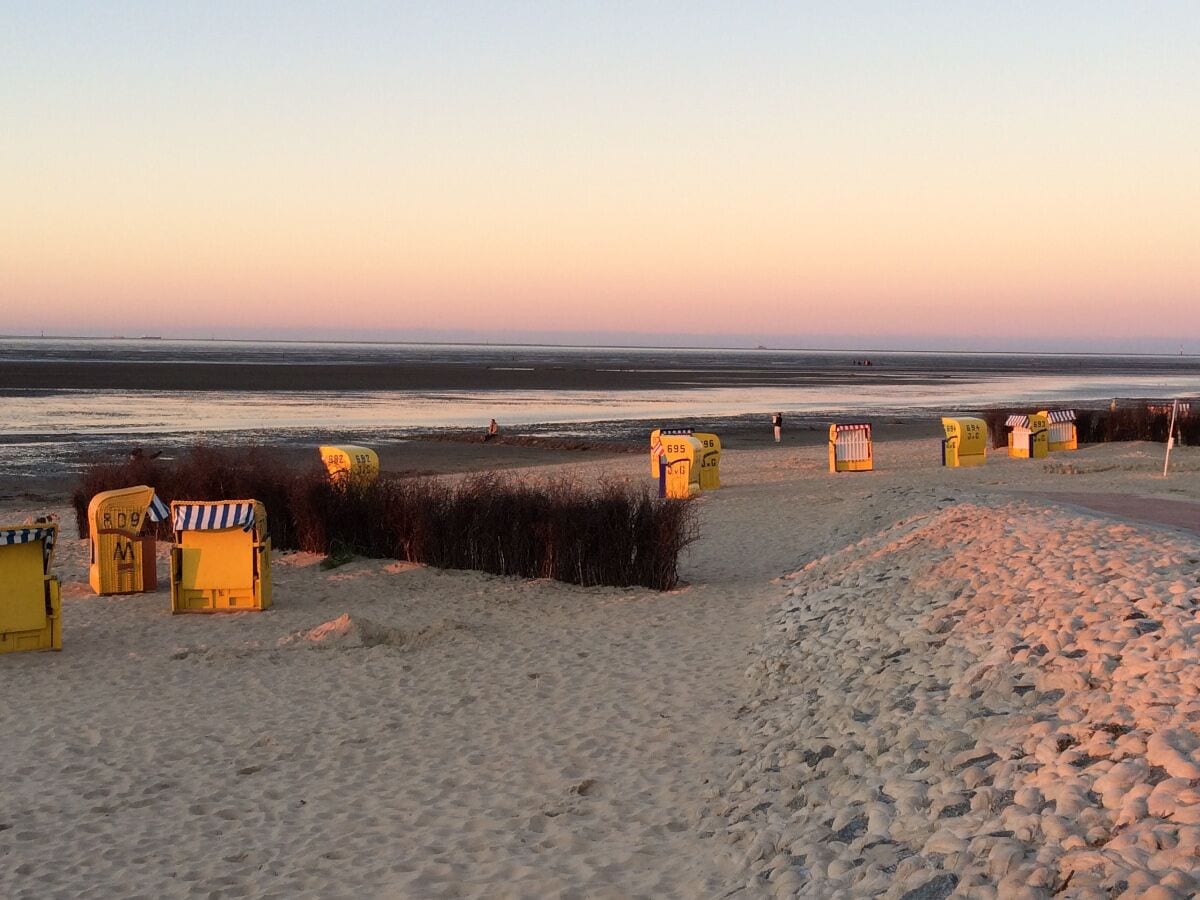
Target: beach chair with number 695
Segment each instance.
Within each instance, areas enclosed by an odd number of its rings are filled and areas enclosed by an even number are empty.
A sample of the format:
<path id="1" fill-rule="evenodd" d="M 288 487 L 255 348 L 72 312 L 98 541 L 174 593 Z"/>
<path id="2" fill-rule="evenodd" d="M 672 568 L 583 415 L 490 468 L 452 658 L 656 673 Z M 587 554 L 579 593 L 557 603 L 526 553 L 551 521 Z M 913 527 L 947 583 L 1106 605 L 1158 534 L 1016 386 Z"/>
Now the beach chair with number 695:
<path id="1" fill-rule="evenodd" d="M 267 515 L 263 504 L 255 500 L 175 502 L 170 506 L 174 541 L 171 556 L 171 592 L 173 613 L 230 612 L 268 609 L 271 605 L 270 538 L 267 529 Z"/>

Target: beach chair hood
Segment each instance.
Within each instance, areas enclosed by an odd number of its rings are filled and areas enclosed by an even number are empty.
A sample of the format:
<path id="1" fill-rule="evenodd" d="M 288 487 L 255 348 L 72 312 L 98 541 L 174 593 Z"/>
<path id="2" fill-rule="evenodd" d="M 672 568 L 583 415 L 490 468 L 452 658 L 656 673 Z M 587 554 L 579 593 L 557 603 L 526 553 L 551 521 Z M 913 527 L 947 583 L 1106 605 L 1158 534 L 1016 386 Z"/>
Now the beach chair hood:
<path id="1" fill-rule="evenodd" d="M 57 525 L 49 524 L 0 528 L 0 545 L 13 545 L 38 542 L 43 542 L 43 553 L 45 568 L 48 575 L 58 531 Z"/>
<path id="2" fill-rule="evenodd" d="M 250 532 L 255 526 L 255 501 L 235 501 L 233 502 L 199 503 L 174 503 L 172 525 L 175 532 L 194 531 L 221 530 L 240 526 L 245 531 Z"/>

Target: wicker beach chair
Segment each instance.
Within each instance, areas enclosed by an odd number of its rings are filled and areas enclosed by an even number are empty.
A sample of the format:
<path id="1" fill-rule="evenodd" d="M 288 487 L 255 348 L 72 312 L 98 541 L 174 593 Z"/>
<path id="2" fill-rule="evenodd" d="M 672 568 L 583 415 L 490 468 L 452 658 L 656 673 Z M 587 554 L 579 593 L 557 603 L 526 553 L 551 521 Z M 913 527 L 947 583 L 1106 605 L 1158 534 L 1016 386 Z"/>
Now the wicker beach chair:
<path id="1" fill-rule="evenodd" d="M 145 534 L 147 524 L 164 521 L 170 512 L 151 487 L 141 485 L 99 493 L 92 498 L 88 507 L 88 517 L 91 549 L 88 581 L 97 594 L 103 595 L 136 593 L 157 590 L 156 540 L 153 531 Z"/>

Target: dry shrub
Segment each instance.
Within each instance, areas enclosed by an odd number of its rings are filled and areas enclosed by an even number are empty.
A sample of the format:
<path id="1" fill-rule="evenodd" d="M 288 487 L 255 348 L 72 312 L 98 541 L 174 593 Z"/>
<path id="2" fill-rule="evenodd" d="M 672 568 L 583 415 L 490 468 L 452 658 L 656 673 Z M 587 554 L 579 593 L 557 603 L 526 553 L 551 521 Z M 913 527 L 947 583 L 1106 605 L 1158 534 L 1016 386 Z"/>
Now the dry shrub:
<path id="1" fill-rule="evenodd" d="M 142 484 L 149 485 L 166 504 L 176 499 L 187 500 L 257 499 L 264 503 L 269 511 L 287 508 L 289 495 L 296 475 L 287 468 L 280 456 L 264 448 L 254 447 L 238 450 L 221 449 L 198 445 L 187 450 L 179 460 L 168 462 L 156 459 L 139 458 L 116 463 L 97 462 L 85 469 L 72 497 L 80 537 L 88 537 L 87 506 L 92 496 L 99 492 Z M 270 520 L 273 539 L 283 547 L 295 543 L 290 522 L 285 515 L 283 521 Z M 160 538 L 170 536 L 170 523 L 158 524 L 157 533 Z"/>
<path id="2" fill-rule="evenodd" d="M 469 476 L 452 485 L 436 479 L 382 480 L 365 487 L 340 487 L 321 477 L 300 479 L 291 506 L 300 548 L 322 552 L 334 544 L 347 547 L 360 556 L 401 559 L 442 568 L 468 569 L 529 578 L 547 578 L 583 585 L 644 586 L 665 591 L 678 583 L 678 557 L 695 536 L 695 517 L 691 504 L 657 498 L 647 490 L 607 483 L 595 488 L 566 480 L 533 481 L 492 473 Z"/>
<path id="3" fill-rule="evenodd" d="M 1118 406 L 1116 410 L 1084 412 L 1079 414 L 1078 433 L 1080 442 L 1096 443 L 1122 441 L 1145 441 L 1166 443 L 1171 417 L 1170 402 L 1157 401 L 1153 404 L 1140 403 Z M 1176 418 L 1176 433 L 1185 445 L 1195 446 L 1200 443 L 1200 415 L 1186 414 Z M 1159 408 L 1155 411 L 1149 409 L 1150 404 Z"/>
<path id="4" fill-rule="evenodd" d="M 470 476 L 452 484 L 433 478 L 380 479 L 369 485 L 332 484 L 322 469 L 291 470 L 265 449 L 221 450 L 197 446 L 171 465 L 155 460 L 133 460 L 120 464 L 95 464 L 86 470 L 73 497 L 81 537 L 87 535 L 86 509 L 89 498 L 99 491 L 139 484 L 151 485 L 163 501 L 255 498 L 266 504 L 274 547 L 330 554 L 350 552 L 363 557 L 399 559 L 444 568 L 473 569 L 500 575 L 551 579 L 583 585 L 642 586 L 665 591 L 677 585 L 679 555 L 696 537 L 695 509 L 691 503 L 658 498 L 647 489 L 612 483 L 590 486 L 566 480 L 532 481 L 494 472 Z M 170 527 L 164 523 L 159 532 L 165 537 Z"/>
<path id="5" fill-rule="evenodd" d="M 1113 410 L 1081 410 L 1077 412 L 1077 437 L 1080 444 L 1134 441 L 1165 442 L 1170 424 L 1170 401 L 1164 403 L 1168 411 L 1151 411 L 1146 402 L 1130 402 Z M 995 448 L 1006 448 L 1008 431 L 1005 421 L 1010 414 L 1028 414 L 1028 409 L 992 409 L 983 414 Z M 1185 444 L 1193 446 L 1200 444 L 1200 415 L 1186 415 L 1176 419 L 1176 432 Z M 1152 405 L 1163 407 L 1163 401 L 1158 401 Z"/>

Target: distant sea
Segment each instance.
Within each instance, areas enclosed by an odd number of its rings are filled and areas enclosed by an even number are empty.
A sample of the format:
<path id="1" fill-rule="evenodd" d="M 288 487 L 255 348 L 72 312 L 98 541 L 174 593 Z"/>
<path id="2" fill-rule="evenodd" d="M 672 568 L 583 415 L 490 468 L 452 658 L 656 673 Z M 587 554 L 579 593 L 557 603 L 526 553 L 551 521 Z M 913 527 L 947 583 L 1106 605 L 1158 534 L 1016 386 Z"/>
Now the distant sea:
<path id="1" fill-rule="evenodd" d="M 803 417 L 910 415 L 922 412 L 969 411 L 1002 405 L 1094 405 L 1115 398 L 1200 395 L 1200 357 L 782 350 L 545 347 L 539 346 L 0 338 L 0 452 L 10 473 L 71 466 L 84 456 L 134 445 L 176 446 L 196 441 L 289 443 L 321 438 L 345 440 L 397 439 L 438 428 L 483 428 L 492 416 L 506 426 L 528 427 L 541 434 L 602 436 L 620 423 L 767 414 L 777 410 Z"/>

